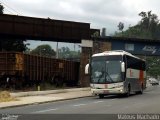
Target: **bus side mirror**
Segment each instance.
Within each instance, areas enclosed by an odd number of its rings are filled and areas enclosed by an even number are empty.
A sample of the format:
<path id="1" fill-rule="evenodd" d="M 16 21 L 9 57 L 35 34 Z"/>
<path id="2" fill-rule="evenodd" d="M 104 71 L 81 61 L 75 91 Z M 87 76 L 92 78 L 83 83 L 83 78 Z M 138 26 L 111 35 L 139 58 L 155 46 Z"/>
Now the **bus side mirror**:
<path id="1" fill-rule="evenodd" d="M 125 63 L 123 61 L 121 64 L 121 72 L 125 72 Z"/>
<path id="2" fill-rule="evenodd" d="M 89 74 L 89 65 L 88 63 L 85 67 L 85 73 L 86 75 Z"/>

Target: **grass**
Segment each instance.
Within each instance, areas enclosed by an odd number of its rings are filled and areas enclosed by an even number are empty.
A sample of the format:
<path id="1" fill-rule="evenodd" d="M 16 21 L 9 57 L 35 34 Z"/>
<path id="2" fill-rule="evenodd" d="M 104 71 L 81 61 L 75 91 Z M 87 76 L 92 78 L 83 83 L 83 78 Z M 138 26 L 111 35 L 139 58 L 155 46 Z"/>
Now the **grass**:
<path id="1" fill-rule="evenodd" d="M 54 90 L 67 88 L 66 85 L 64 85 L 60 87 L 56 87 L 56 86 L 49 83 L 44 83 L 40 85 L 40 90 Z M 35 88 L 38 90 L 38 87 Z"/>
<path id="2" fill-rule="evenodd" d="M 0 102 L 6 102 L 13 101 L 17 101 L 17 99 L 11 96 L 9 92 L 7 91 L 0 91 Z"/>
<path id="3" fill-rule="evenodd" d="M 71 87 L 70 85 L 70 87 L 65 84 L 62 85 L 64 86 L 60 86 L 58 87 L 53 84 L 52 84 L 45 82 L 46 83 L 41 83 L 40 86 L 39 90 L 41 91 L 48 90 L 56 90 L 63 89 L 76 88 L 80 88 L 77 86 L 73 86 Z M 28 86 L 29 87 L 18 88 L 20 89 L 16 89 L 9 87 L 11 88 L 0 88 L 0 95 L 1 94 L 2 94 L 1 91 L 4 91 L 9 93 L 10 92 L 23 92 L 34 91 L 38 91 L 38 86 L 36 85 L 34 85 L 30 87 Z M 0 101 L 5 97 L 2 97 L 2 95 L 1 95 L 0 100 Z M 6 96 L 4 95 L 4 93 L 3 96 Z"/>

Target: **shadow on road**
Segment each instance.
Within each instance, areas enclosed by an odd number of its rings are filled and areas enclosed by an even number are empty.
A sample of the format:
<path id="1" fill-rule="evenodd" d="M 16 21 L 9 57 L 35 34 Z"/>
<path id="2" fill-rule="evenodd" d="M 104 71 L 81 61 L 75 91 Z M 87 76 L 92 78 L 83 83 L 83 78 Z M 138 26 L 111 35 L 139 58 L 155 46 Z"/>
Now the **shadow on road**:
<path id="1" fill-rule="evenodd" d="M 139 94 L 133 93 L 128 97 L 123 95 L 107 95 L 103 97 L 105 98 L 100 98 L 103 99 L 113 99 L 117 98 L 122 99 L 128 98 L 136 96 L 140 96 L 144 94 L 150 94 L 149 93 L 152 91 L 159 90 L 160 86 L 156 85 L 155 86 L 151 86 L 146 88 L 143 93 L 143 94 Z M 98 96 L 96 97 L 94 98 L 96 99 L 100 99 Z"/>
<path id="2" fill-rule="evenodd" d="M 105 98 L 100 98 L 103 99 L 113 99 L 117 98 L 122 99 L 133 97 L 138 95 L 142 95 L 140 94 L 132 94 L 128 97 L 123 95 L 107 95 L 103 97 Z M 99 97 L 98 96 L 94 99 L 100 99 Z"/>

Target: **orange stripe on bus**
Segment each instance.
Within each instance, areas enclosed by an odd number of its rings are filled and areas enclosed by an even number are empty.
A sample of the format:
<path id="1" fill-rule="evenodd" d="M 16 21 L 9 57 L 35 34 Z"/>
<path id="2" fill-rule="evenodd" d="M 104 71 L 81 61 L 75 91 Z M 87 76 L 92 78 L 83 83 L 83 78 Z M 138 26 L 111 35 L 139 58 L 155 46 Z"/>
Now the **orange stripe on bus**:
<path id="1" fill-rule="evenodd" d="M 140 82 L 143 82 L 144 80 L 144 71 L 140 70 L 139 77 Z"/>

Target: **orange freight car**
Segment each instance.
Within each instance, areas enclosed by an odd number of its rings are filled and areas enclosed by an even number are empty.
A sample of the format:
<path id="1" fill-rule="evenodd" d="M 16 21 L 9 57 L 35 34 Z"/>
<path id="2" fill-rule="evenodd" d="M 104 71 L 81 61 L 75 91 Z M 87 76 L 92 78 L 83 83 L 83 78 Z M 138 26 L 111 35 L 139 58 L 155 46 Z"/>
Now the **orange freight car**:
<path id="1" fill-rule="evenodd" d="M 48 82 L 57 86 L 60 86 L 64 84 L 64 83 L 68 85 L 77 85 L 78 81 L 79 69 L 79 62 L 71 61 L 60 59 L 50 58 L 32 55 L 26 54 L 19 52 L 0 52 L 0 85 L 3 86 L 7 85 L 8 84 L 11 86 L 16 86 L 20 87 L 28 85 L 31 86 L 37 84 L 43 83 L 44 82 Z"/>

